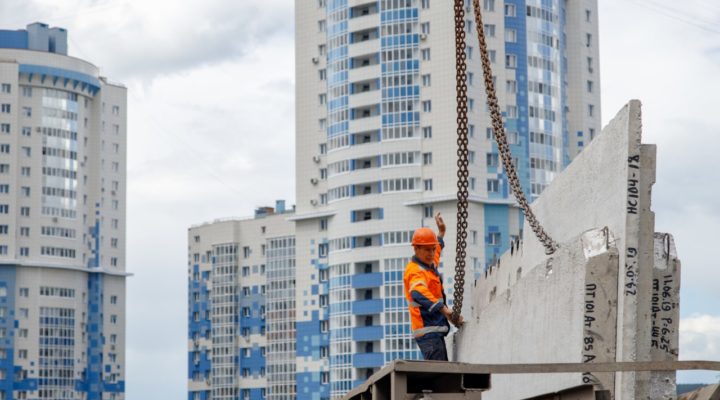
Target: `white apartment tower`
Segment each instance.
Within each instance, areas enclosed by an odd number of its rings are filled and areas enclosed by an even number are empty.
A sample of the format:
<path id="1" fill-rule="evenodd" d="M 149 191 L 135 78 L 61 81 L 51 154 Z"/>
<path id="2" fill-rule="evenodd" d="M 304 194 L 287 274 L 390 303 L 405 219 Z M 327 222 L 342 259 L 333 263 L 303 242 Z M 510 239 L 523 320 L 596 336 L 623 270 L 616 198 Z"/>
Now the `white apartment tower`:
<path id="1" fill-rule="evenodd" d="M 188 232 L 188 280 L 189 284 L 188 315 L 188 359 L 189 363 L 188 400 L 259 400 L 267 398 L 286 398 L 272 393 L 295 393 L 295 255 L 294 224 L 287 219 L 293 214 L 285 210 L 283 201 L 278 201 L 276 207 L 259 207 L 252 218 L 230 218 L 192 226 Z"/>
<path id="2" fill-rule="evenodd" d="M 125 259 L 126 139 L 126 89 L 101 77 L 98 68 L 86 61 L 67 55 L 67 31 L 36 22 L 23 30 L 0 30 L 0 399 L 76 399 L 80 400 L 125 399 Z"/>
<path id="3" fill-rule="evenodd" d="M 433 214 L 442 213 L 449 227 L 442 265 L 448 295 L 451 299 L 455 258 L 456 167 L 455 54 L 453 4 L 445 0 L 318 0 L 296 2 L 296 201 L 297 322 L 313 327 L 312 333 L 328 331 L 330 342 L 317 341 L 322 357 L 298 353 L 296 371 L 316 372 L 306 384 L 312 398 L 340 397 L 388 361 L 420 357 L 412 338 L 402 288 L 402 271 L 412 253 L 409 242 L 413 230 L 421 226 L 434 226 Z M 600 129 L 600 115 L 597 28 L 597 0 L 481 0 L 493 71 L 507 131 L 524 190 L 531 199 L 537 196 Z M 467 261 L 471 282 L 521 235 L 522 217 L 510 195 L 507 176 L 501 165 L 486 107 L 479 51 L 471 5 L 466 1 L 470 154 L 470 195 Z M 303 397 L 298 376 L 298 398 Z M 304 339 L 298 328 L 298 346 Z"/>

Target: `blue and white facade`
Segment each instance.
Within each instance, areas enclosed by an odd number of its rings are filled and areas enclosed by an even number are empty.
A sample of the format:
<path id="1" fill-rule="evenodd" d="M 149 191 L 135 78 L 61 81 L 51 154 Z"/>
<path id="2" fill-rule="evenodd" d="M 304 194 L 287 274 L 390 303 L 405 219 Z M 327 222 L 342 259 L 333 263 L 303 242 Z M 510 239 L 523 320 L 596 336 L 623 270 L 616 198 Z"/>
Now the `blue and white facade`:
<path id="1" fill-rule="evenodd" d="M 296 4 L 296 183 L 297 187 L 296 236 L 298 320 L 322 327 L 302 333 L 298 326 L 298 347 L 303 340 L 320 345 L 320 359 L 298 352 L 298 398 L 301 385 L 307 386 L 308 398 L 339 397 L 389 361 L 400 358 L 412 359 L 420 356 L 411 337 L 401 281 L 402 271 L 412 252 L 409 243 L 412 231 L 421 225 L 434 227 L 433 214 L 442 213 L 449 228 L 441 269 L 445 275 L 446 291 L 451 299 L 455 251 L 456 133 L 453 4 L 435 0 L 323 0 Z M 482 0 L 485 29 L 499 98 L 513 154 L 526 195 L 534 199 L 600 129 L 600 115 L 596 0 Z M 515 204 L 494 140 L 486 106 L 476 29 L 468 0 L 466 28 L 468 62 L 470 193 L 467 263 L 476 277 L 522 235 L 522 216 Z"/>
<path id="2" fill-rule="evenodd" d="M 294 366 L 294 337 L 295 321 L 294 298 L 294 258 L 295 244 L 293 236 L 294 225 L 287 220 L 293 213 L 284 211 L 284 202 L 279 201 L 276 208 L 259 208 L 253 218 L 220 220 L 191 227 L 188 233 L 188 400 L 229 399 L 257 400 L 269 398 L 273 388 L 294 389 L 294 373 L 286 373 L 285 366 Z M 278 289 L 268 293 L 270 287 Z"/>
<path id="3" fill-rule="evenodd" d="M 23 30 L 0 30 L 0 399 L 125 399 L 125 285 L 126 113 L 126 89 L 101 77 L 96 66 L 67 55 L 67 31 L 36 22 Z"/>

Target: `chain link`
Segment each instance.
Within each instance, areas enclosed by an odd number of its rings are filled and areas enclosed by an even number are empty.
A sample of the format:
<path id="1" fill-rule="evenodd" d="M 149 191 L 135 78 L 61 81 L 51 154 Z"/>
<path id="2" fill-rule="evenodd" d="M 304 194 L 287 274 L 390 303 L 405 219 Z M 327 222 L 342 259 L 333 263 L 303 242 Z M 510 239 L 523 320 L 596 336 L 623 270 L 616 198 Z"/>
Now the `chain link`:
<path id="1" fill-rule="evenodd" d="M 457 120 L 457 178 L 457 214 L 456 255 L 454 289 L 454 297 L 451 320 L 457 327 L 463 301 L 466 251 L 468 204 L 468 135 L 466 61 L 465 24 L 464 0 L 454 0 L 455 22 L 456 66 Z"/>
<path id="2" fill-rule="evenodd" d="M 465 19 L 464 0 L 454 0 L 456 60 L 456 79 L 458 167 L 457 174 L 457 231 L 454 294 L 451 320 L 457 327 L 463 302 L 464 292 L 465 263 L 467 242 L 468 192 L 468 134 L 466 66 Z M 513 194 L 524 213 L 528 223 L 548 254 L 554 253 L 558 246 L 542 227 L 530 207 L 521 187 L 508 143 L 497 99 L 487 47 L 479 0 L 473 0 L 473 6 L 479 42 L 488 106 L 491 114 L 494 135 L 510 185 Z"/>
<path id="3" fill-rule="evenodd" d="M 553 254 L 559 245 L 545 232 L 531 209 L 522 189 L 517 174 L 516 168 L 512 160 L 512 156 L 505 131 L 495 90 L 482 19 L 480 0 L 473 0 L 473 5 L 479 42 L 487 99 L 491 115 L 494 134 L 503 163 L 513 194 L 524 213 L 525 217 L 536 236 L 546 249 L 546 254 Z"/>

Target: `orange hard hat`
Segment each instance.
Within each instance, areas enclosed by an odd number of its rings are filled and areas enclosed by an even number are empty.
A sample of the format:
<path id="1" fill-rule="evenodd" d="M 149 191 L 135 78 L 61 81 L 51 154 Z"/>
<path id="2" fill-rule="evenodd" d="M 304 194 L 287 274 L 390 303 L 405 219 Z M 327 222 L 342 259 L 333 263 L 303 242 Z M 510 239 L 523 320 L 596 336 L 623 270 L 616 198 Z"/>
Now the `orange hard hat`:
<path id="1" fill-rule="evenodd" d="M 412 237 L 412 245 L 415 246 L 440 245 L 436 235 L 432 229 L 425 227 L 416 230 Z"/>

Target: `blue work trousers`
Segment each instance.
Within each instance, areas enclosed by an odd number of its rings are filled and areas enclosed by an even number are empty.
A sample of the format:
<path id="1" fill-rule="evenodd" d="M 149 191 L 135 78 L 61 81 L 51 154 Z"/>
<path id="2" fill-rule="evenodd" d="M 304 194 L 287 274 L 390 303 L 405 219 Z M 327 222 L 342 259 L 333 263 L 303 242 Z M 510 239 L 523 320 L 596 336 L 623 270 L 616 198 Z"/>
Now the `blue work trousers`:
<path id="1" fill-rule="evenodd" d="M 444 337 L 440 335 L 428 334 L 424 336 L 415 338 L 416 341 L 422 353 L 425 360 L 449 361 L 448 360 L 447 352 Z"/>

